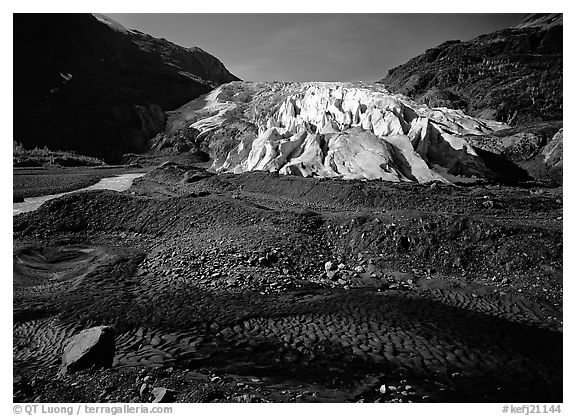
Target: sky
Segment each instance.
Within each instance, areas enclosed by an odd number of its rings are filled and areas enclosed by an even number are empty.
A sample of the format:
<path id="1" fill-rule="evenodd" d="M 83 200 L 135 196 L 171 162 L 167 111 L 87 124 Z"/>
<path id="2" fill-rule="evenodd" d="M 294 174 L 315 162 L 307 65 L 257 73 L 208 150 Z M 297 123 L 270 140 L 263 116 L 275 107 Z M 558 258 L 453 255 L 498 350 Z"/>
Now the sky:
<path id="1" fill-rule="evenodd" d="M 469 40 L 481 34 L 516 25 L 526 14 L 247 14 L 105 14 L 129 29 L 136 29 L 156 37 L 161 37 L 186 47 L 197 46 L 221 60 L 230 72 L 244 80 L 251 81 L 281 80 L 286 81 L 375 81 L 384 77 L 388 70 L 447 40 Z"/>

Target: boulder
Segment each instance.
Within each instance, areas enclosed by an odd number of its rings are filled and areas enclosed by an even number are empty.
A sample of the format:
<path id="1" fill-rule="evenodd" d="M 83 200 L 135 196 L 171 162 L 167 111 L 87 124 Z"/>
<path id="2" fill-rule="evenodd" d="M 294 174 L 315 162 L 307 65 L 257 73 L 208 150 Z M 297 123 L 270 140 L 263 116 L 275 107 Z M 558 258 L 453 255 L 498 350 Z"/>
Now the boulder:
<path id="1" fill-rule="evenodd" d="M 63 352 L 61 374 L 72 372 L 91 367 L 111 367 L 115 352 L 115 340 L 113 328 L 109 326 L 99 326 L 84 330 L 70 339 Z"/>
<path id="2" fill-rule="evenodd" d="M 168 403 L 173 401 L 174 400 L 175 392 L 172 390 L 168 389 L 164 387 L 157 387 L 152 390 L 152 395 L 153 393 L 154 397 L 153 403 Z"/>
<path id="3" fill-rule="evenodd" d="M 179 166 L 178 165 L 176 162 L 169 160 L 161 163 L 158 167 L 159 168 L 175 167 Z"/>
<path id="4" fill-rule="evenodd" d="M 202 180 L 214 175 L 212 173 L 202 170 L 189 170 L 191 171 L 186 171 L 183 176 L 182 182 L 185 183 L 190 183 L 197 182 L 201 180 Z"/>

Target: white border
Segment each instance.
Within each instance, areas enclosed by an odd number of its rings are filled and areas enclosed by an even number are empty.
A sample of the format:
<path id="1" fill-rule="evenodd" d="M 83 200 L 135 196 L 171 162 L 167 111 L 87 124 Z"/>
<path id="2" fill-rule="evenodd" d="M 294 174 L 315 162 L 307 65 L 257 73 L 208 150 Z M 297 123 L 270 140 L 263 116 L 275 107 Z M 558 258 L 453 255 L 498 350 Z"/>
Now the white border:
<path id="1" fill-rule="evenodd" d="M 574 114 L 574 107 L 571 100 L 574 96 L 574 55 L 571 49 L 576 38 L 574 34 L 574 2 L 525 0 L 520 2 L 496 0 L 484 0 L 471 4 L 461 0 L 439 1 L 398 1 L 370 0 L 358 2 L 344 1 L 335 2 L 303 0 L 291 0 L 286 2 L 223 0 L 212 2 L 183 1 L 157 2 L 102 0 L 95 2 L 64 1 L 50 2 L 35 0 L 8 4 L 3 3 L 0 26 L 3 32 L 3 53 L 12 57 L 12 13 L 50 12 L 149 13 L 264 13 L 290 12 L 297 13 L 477 13 L 564 12 L 564 42 L 565 46 L 564 95 L 565 114 Z M 323 411 L 334 413 L 357 411 L 367 414 L 421 415 L 436 412 L 443 415 L 493 415 L 502 414 L 500 404 L 413 404 L 399 405 L 365 404 L 360 405 L 348 404 L 295 405 L 284 404 L 262 405 L 196 405 L 176 404 L 174 408 L 174 414 L 234 412 L 239 414 L 268 415 L 272 411 L 280 415 L 292 415 L 295 411 L 308 413 Z M 564 176 L 564 236 L 565 240 L 564 285 L 564 332 L 565 336 L 564 397 L 561 415 L 574 415 L 574 360 L 571 353 L 574 346 L 574 270 L 574 218 L 570 214 L 576 211 L 573 184 L 575 165 L 572 161 L 576 144 L 575 130 L 569 117 L 564 134 L 565 169 Z M 8 378 L 12 367 L 12 352 L 10 347 L 12 312 L 12 287 L 10 267 L 12 260 L 12 212 L 6 200 L 2 207 L 2 220 L 0 225 L 2 270 L 2 332 L 5 336 L 1 344 L 0 355 L 3 360 L 2 395 L 5 414 L 12 414 L 11 382 Z M 2 115 L 5 136 L 0 142 L 2 195 L 9 198 L 12 184 L 12 159 L 11 154 L 12 128 L 12 60 L 4 60 L 2 79 L 3 86 Z M 41 71 L 41 62 L 37 70 Z"/>

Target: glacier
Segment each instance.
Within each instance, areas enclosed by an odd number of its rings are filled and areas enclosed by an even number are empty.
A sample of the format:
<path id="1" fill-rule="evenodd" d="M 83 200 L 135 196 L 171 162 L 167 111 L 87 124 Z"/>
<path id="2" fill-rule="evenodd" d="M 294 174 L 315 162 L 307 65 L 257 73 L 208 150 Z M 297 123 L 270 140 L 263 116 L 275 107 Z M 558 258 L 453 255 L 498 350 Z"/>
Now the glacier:
<path id="1" fill-rule="evenodd" d="M 240 173 L 254 171 L 268 171 L 297 176 L 424 183 L 438 181 L 448 183 L 476 179 L 492 178 L 495 174 L 489 170 L 466 140 L 467 136 L 485 135 L 510 126 L 503 123 L 471 117 L 458 110 L 443 108 L 432 108 L 415 102 L 403 95 L 392 93 L 379 84 L 328 82 L 238 82 L 223 85 L 170 113 L 167 122 L 167 132 L 188 129 L 196 132 L 195 140 L 207 148 L 213 159 L 211 170 L 218 172 Z"/>

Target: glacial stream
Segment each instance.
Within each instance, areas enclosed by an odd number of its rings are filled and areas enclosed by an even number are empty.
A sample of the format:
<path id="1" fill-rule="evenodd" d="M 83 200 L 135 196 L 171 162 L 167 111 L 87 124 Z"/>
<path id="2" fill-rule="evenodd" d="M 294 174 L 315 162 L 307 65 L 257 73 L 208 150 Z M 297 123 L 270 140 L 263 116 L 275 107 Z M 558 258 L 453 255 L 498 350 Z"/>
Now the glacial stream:
<path id="1" fill-rule="evenodd" d="M 38 196 L 38 197 L 25 198 L 24 202 L 13 203 L 13 216 L 23 213 L 33 211 L 39 208 L 46 201 L 60 197 L 64 195 L 82 191 L 97 190 L 112 190 L 120 192 L 129 189 L 135 179 L 144 175 L 146 173 L 130 173 L 112 177 L 104 178 L 95 184 L 87 187 L 72 191 L 62 193 Z"/>

